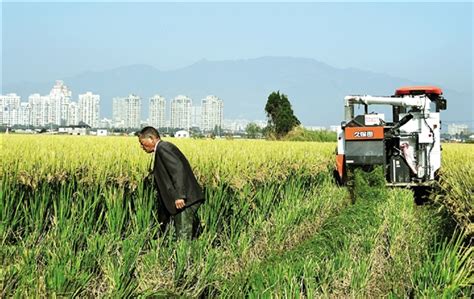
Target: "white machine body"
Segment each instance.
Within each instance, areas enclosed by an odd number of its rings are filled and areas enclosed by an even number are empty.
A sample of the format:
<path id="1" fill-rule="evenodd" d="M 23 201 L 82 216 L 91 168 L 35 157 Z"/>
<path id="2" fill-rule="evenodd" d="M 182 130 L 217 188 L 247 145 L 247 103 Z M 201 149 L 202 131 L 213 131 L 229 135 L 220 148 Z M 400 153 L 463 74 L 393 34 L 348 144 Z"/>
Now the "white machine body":
<path id="1" fill-rule="evenodd" d="M 441 124 L 439 111 L 446 109 L 447 103 L 443 96 L 440 88 L 428 86 L 421 87 L 406 87 L 398 89 L 394 96 L 384 96 L 356 95 L 344 97 L 345 119 L 337 129 L 337 172 L 340 178 L 343 178 L 348 167 L 364 167 L 374 165 L 384 165 L 386 172 L 386 176 L 389 184 L 398 185 L 414 185 L 428 183 L 436 179 L 437 173 L 441 166 L 441 141 L 440 136 Z M 393 122 L 387 122 L 383 113 L 368 113 L 368 105 L 387 105 L 392 106 L 393 116 Z M 365 106 L 365 114 L 354 116 L 354 107 L 357 103 Z M 436 111 L 431 111 L 432 107 L 436 107 Z"/>

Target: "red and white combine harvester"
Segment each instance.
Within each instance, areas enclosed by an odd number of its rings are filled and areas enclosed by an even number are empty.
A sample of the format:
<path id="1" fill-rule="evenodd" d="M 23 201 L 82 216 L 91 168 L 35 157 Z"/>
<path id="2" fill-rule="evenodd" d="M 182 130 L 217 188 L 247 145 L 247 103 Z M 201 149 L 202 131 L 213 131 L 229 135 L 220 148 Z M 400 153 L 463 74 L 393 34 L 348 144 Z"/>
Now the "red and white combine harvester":
<path id="1" fill-rule="evenodd" d="M 433 86 L 399 87 L 393 96 L 385 96 L 353 95 L 344 97 L 345 119 L 338 128 L 337 134 L 338 138 L 335 175 L 338 182 L 344 184 L 350 182 L 350 174 L 356 167 L 369 170 L 379 165 L 383 167 L 388 186 L 424 187 L 429 186 L 437 179 L 437 173 L 441 165 L 441 153 L 440 134 L 441 124 L 439 111 L 447 109 L 447 101 L 443 98 L 441 89 Z M 369 112 L 369 105 L 390 105 L 392 109 L 392 120 L 386 120 L 384 114 L 380 113 Z M 364 114 L 354 115 L 355 105 L 361 105 L 364 109 Z"/>

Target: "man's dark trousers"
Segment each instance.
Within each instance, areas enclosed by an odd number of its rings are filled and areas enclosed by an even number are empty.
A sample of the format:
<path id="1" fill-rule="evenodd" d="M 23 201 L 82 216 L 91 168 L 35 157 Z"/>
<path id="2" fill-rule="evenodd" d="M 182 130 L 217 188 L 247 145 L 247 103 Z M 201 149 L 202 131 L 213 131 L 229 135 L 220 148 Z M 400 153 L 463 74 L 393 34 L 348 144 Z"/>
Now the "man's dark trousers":
<path id="1" fill-rule="evenodd" d="M 201 229 L 200 221 L 197 212 L 202 202 L 198 202 L 188 207 L 185 207 L 184 210 L 173 216 L 168 213 L 162 206 L 159 208 L 158 219 L 160 223 L 161 232 L 165 232 L 169 228 L 169 224 L 173 222 L 175 228 L 176 238 L 179 240 L 191 240 L 198 237 Z"/>

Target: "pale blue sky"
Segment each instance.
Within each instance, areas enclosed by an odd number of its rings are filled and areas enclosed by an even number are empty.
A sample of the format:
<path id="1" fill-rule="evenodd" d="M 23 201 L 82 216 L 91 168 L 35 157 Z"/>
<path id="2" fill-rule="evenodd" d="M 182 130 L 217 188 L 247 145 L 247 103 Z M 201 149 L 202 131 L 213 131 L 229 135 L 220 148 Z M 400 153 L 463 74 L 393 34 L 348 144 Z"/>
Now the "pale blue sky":
<path id="1" fill-rule="evenodd" d="M 2 83 L 25 81 L 44 81 L 62 78 L 90 70 L 103 70 L 131 64 L 148 64 L 163 70 L 181 68 L 202 59 L 215 60 L 242 59 L 266 56 L 288 56 L 313 58 L 337 67 L 346 68 L 351 67 L 394 75 L 416 81 L 436 82 L 444 87 L 472 93 L 473 48 L 472 3 L 295 3 L 131 3 L 110 2 L 106 3 L 2 3 Z"/>

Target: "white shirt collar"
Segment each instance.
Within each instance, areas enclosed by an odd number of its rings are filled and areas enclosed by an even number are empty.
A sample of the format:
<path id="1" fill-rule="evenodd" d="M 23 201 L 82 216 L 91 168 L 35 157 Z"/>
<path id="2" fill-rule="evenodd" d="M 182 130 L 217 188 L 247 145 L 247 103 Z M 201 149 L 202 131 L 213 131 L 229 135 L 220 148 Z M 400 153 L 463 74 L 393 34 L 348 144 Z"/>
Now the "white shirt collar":
<path id="1" fill-rule="evenodd" d="M 159 141 L 155 144 L 154 152 L 156 153 L 156 151 L 157 147 L 161 140 L 157 140 Z"/>

